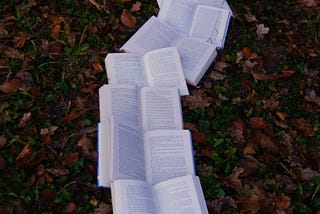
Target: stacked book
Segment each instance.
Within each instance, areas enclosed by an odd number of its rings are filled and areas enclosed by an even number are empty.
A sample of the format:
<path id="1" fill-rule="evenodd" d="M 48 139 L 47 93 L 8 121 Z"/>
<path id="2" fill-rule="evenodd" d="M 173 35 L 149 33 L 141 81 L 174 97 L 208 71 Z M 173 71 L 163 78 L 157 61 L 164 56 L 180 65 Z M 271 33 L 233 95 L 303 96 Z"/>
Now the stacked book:
<path id="1" fill-rule="evenodd" d="M 183 129 L 183 120 L 180 96 L 189 95 L 187 84 L 198 85 L 202 77 L 217 55 L 217 49 L 223 48 L 231 14 L 229 6 L 225 1 L 217 0 L 163 0 L 158 2 L 160 9 L 158 16 L 151 17 L 121 48 L 125 53 L 109 53 L 105 59 L 108 82 L 99 89 L 100 111 L 100 122 L 98 126 L 98 186 L 111 187 L 113 210 L 114 214 L 134 213 L 208 213 L 203 193 L 199 179 L 196 175 L 193 157 L 193 149 L 190 131 Z"/>

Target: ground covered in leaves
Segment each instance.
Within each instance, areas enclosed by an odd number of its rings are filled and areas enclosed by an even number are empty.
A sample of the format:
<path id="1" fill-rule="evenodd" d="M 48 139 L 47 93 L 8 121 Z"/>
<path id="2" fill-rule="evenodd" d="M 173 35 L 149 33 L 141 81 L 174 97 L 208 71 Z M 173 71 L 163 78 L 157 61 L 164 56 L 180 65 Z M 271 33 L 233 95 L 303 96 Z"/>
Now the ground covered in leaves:
<path id="1" fill-rule="evenodd" d="M 241 1 L 229 0 L 233 14 L 225 47 L 212 67 L 201 88 L 190 88 L 191 95 L 182 98 L 185 126 L 193 132 L 196 169 L 201 180 L 210 213 L 320 213 L 320 80 L 320 40 L 320 2 L 316 0 L 286 0 L 282 1 L 268 0 Z M 97 188 L 96 183 L 97 154 L 96 141 L 96 125 L 99 120 L 98 97 L 98 88 L 107 82 L 103 61 L 107 52 L 114 52 L 152 15 L 157 14 L 158 9 L 156 1 L 104 0 L 85 0 L 81 1 L 63 0 L 1 0 L 0 8 L 0 213 L 111 213 L 112 209 L 109 190 Z"/>

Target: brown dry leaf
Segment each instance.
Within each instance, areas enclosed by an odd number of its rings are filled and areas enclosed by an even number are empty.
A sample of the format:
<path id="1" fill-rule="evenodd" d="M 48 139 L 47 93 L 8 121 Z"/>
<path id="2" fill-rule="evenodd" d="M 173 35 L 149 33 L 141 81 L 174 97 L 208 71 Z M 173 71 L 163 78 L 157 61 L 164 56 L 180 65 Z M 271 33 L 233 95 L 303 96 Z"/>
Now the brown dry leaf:
<path id="1" fill-rule="evenodd" d="M 111 214 L 112 212 L 112 205 L 103 203 L 101 203 L 103 202 L 99 203 L 99 207 L 94 209 L 94 214 Z"/>
<path id="2" fill-rule="evenodd" d="M 281 212 L 286 210 L 290 207 L 291 203 L 291 199 L 290 197 L 283 194 L 283 193 L 280 195 L 278 195 L 274 192 L 273 192 L 272 197 L 274 204 L 275 207 L 277 212 Z"/>
<path id="3" fill-rule="evenodd" d="M 121 23 L 127 27 L 130 28 L 136 28 L 136 17 L 133 15 L 128 11 L 124 9 L 122 12 L 120 19 Z"/>
<path id="4" fill-rule="evenodd" d="M 257 213 L 260 209 L 260 204 L 259 199 L 257 195 L 253 195 L 250 197 L 242 197 L 239 199 L 239 203 L 242 211 L 246 212 L 250 211 L 252 213 Z"/>
<path id="5" fill-rule="evenodd" d="M 244 155 L 251 155 L 256 153 L 255 148 L 254 150 L 254 145 L 252 143 L 248 143 L 243 152 Z"/>
<path id="6" fill-rule="evenodd" d="M 80 115 L 80 114 L 76 112 L 73 112 L 63 118 L 64 121 L 71 121 L 76 119 L 81 116 Z"/>
<path id="7" fill-rule="evenodd" d="M 56 41 L 49 43 L 49 47 L 48 52 L 53 55 L 57 55 L 61 53 L 62 53 L 62 44 L 60 42 Z"/>
<path id="8" fill-rule="evenodd" d="M 41 203 L 45 203 L 49 204 L 56 199 L 56 195 L 54 191 L 53 190 L 49 188 L 44 188 L 46 189 L 43 189 L 39 196 L 39 199 Z"/>
<path id="9" fill-rule="evenodd" d="M 182 97 L 182 100 L 184 107 L 188 107 L 191 110 L 199 108 L 208 107 L 212 104 L 213 100 L 213 98 L 211 97 L 206 97 L 204 93 L 205 93 L 205 90 L 199 89 L 192 91 L 192 95 Z"/>
<path id="10" fill-rule="evenodd" d="M 210 158 L 214 157 L 212 156 L 216 154 L 216 153 L 212 148 L 208 147 L 201 149 L 200 154 L 201 156 Z"/>
<path id="11" fill-rule="evenodd" d="M 0 27 L 0 39 L 7 37 L 9 34 L 9 32 L 4 28 Z"/>
<path id="12" fill-rule="evenodd" d="M 296 119 L 295 122 L 298 130 L 303 132 L 303 134 L 307 137 L 312 137 L 316 135 L 316 133 L 309 122 L 303 118 L 299 118 L 301 119 Z"/>
<path id="13" fill-rule="evenodd" d="M 305 7 L 317 7 L 317 2 L 314 0 L 298 0 L 296 1 L 302 4 L 304 4 Z"/>
<path id="14" fill-rule="evenodd" d="M 33 78 L 30 72 L 21 71 L 19 72 L 14 76 L 16 77 L 23 81 L 25 83 L 31 83 L 33 82 Z"/>
<path id="15" fill-rule="evenodd" d="M 21 151 L 16 159 L 16 161 L 21 163 L 25 163 L 26 159 L 29 159 L 31 155 L 32 151 L 31 144 L 26 144 L 28 145 L 25 145 L 23 149 Z"/>
<path id="16" fill-rule="evenodd" d="M 257 73 L 253 71 L 251 71 L 252 76 L 257 80 L 276 80 L 277 78 L 276 79 L 276 74 L 274 73 L 270 74 L 262 73 Z"/>
<path id="17" fill-rule="evenodd" d="M 219 62 L 216 62 L 214 66 L 214 70 L 218 71 L 223 72 L 224 68 L 227 68 L 228 66 L 228 64 L 222 61 L 217 61 Z"/>
<path id="18" fill-rule="evenodd" d="M 74 166 L 77 162 L 79 158 L 79 153 L 77 152 L 71 153 L 73 152 L 65 154 L 64 159 L 62 164 L 66 166 Z"/>
<path id="19" fill-rule="evenodd" d="M 29 113 L 24 113 L 24 114 L 18 125 L 19 128 L 24 128 L 26 125 L 31 119 L 31 112 L 27 112 Z"/>
<path id="20" fill-rule="evenodd" d="M 18 36 L 14 36 L 12 43 L 13 41 L 13 47 L 16 48 L 22 48 L 27 40 L 29 40 L 30 37 L 26 34 L 24 33 L 20 33 L 20 35 Z"/>
<path id="21" fill-rule="evenodd" d="M 92 65 L 93 69 L 97 72 L 95 73 L 100 73 L 104 71 L 103 66 L 99 63 L 96 62 L 92 63 Z"/>
<path id="22" fill-rule="evenodd" d="M 69 174 L 69 170 L 61 167 L 62 168 L 47 168 L 46 171 L 47 171 L 53 175 L 56 176 L 65 175 Z"/>
<path id="23" fill-rule="evenodd" d="M 281 70 L 282 76 L 280 77 L 284 78 L 288 78 L 292 76 L 295 72 L 296 71 L 290 70 L 283 70 L 282 72 Z"/>
<path id="24" fill-rule="evenodd" d="M 209 76 L 210 76 L 210 78 L 216 81 L 220 81 L 225 79 L 226 77 L 227 76 L 216 71 L 212 72 L 211 72 Z"/>
<path id="25" fill-rule="evenodd" d="M 192 140 L 200 144 L 205 144 L 207 143 L 207 139 L 205 133 L 201 132 L 195 132 L 193 133 L 192 134 Z"/>
<path id="26" fill-rule="evenodd" d="M 256 29 L 257 27 L 256 32 L 258 36 L 258 39 L 262 40 L 263 39 L 265 34 L 268 34 L 269 30 L 269 28 L 264 26 L 264 24 L 257 24 L 256 27 Z"/>
<path id="27" fill-rule="evenodd" d="M 264 119 L 260 117 L 252 117 L 250 118 L 249 119 L 249 123 L 251 127 L 251 128 L 258 129 L 262 129 L 266 128 L 267 125 Z"/>
<path id="28" fill-rule="evenodd" d="M 4 147 L 7 142 L 7 139 L 5 138 L 6 137 L 0 136 L 0 149 Z"/>
<path id="29" fill-rule="evenodd" d="M 282 112 L 277 111 L 276 114 L 281 120 L 286 120 L 288 116 L 288 115 Z"/>
<path id="30" fill-rule="evenodd" d="M 66 205 L 65 209 L 66 213 L 75 213 L 77 211 L 77 207 L 75 203 L 71 202 L 70 202 Z"/>
<path id="31" fill-rule="evenodd" d="M 52 135 L 50 136 L 54 135 L 54 132 L 59 128 L 56 126 L 51 126 L 47 128 L 42 128 L 40 131 L 40 135 Z"/>
<path id="32" fill-rule="evenodd" d="M 230 187 L 237 191 L 239 194 L 242 190 L 243 186 L 241 180 L 240 181 L 239 176 L 245 171 L 244 169 L 239 167 L 235 167 L 233 170 L 232 174 L 227 177 L 226 180 L 226 181 Z"/>
<path id="33" fill-rule="evenodd" d="M 320 97 L 317 96 L 315 91 L 313 90 L 308 90 L 307 89 L 306 94 L 304 97 L 307 101 L 315 103 L 320 106 Z"/>
<path id="34" fill-rule="evenodd" d="M 263 102 L 263 108 L 266 109 L 270 109 L 268 110 L 273 111 L 277 109 L 279 105 L 279 101 L 276 100 L 274 96 L 273 96 L 268 99 L 264 99 Z"/>
<path id="35" fill-rule="evenodd" d="M 78 142 L 77 146 L 78 146 L 83 150 L 86 152 L 90 152 L 89 151 L 92 145 L 92 142 L 90 138 L 89 139 L 85 133 L 80 140 Z"/>
<path id="36" fill-rule="evenodd" d="M 0 170 L 7 168 L 6 167 L 6 161 L 2 156 L 0 153 Z"/>
<path id="37" fill-rule="evenodd" d="M 130 10 L 132 12 L 136 12 L 140 10 L 142 5 L 143 4 L 139 1 L 137 1 L 137 2 L 133 4 Z"/>
<path id="38" fill-rule="evenodd" d="M 250 50 L 248 47 L 244 47 L 246 48 L 243 48 L 242 52 L 244 59 L 257 59 L 258 57 L 258 55 Z"/>
<path id="39" fill-rule="evenodd" d="M 18 59 L 24 59 L 24 54 L 19 52 L 19 51 L 13 48 L 9 47 L 1 47 L 0 45 L 0 48 L 3 48 L 3 53 L 9 57 L 9 58 Z"/>
<path id="40" fill-rule="evenodd" d="M 184 129 L 188 129 L 192 132 L 198 132 L 198 129 L 196 125 L 192 123 L 184 122 Z"/>
<path id="41" fill-rule="evenodd" d="M 257 21 L 256 17 L 252 14 L 250 13 L 246 13 L 248 14 L 244 14 L 245 17 L 248 22 L 256 22 Z"/>
<path id="42" fill-rule="evenodd" d="M 52 28 L 50 33 L 50 37 L 54 39 L 58 39 L 60 34 L 61 26 L 62 25 L 58 24 L 56 25 Z"/>
<path id="43" fill-rule="evenodd" d="M 25 88 L 25 85 L 20 79 L 16 78 L 9 78 L 11 79 L 7 79 L 1 86 L 0 84 L 0 90 L 1 92 L 9 94 L 14 93 L 21 89 Z"/>
<path id="44" fill-rule="evenodd" d="M 309 168 L 305 168 L 307 169 L 301 169 L 299 170 L 300 176 L 302 180 L 308 181 L 316 177 L 319 177 L 320 175 L 320 173 L 317 171 L 313 170 Z"/>

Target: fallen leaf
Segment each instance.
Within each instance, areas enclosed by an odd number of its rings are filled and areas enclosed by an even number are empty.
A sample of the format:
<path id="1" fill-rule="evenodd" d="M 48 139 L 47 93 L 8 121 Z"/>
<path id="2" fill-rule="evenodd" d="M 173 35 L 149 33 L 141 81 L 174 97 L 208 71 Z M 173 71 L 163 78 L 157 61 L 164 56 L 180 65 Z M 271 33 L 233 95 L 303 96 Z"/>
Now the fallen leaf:
<path id="1" fill-rule="evenodd" d="M 244 155 L 251 155 L 256 153 L 255 148 L 254 150 L 254 145 L 252 143 L 248 143 L 243 152 Z"/>
<path id="2" fill-rule="evenodd" d="M 317 171 L 313 170 L 309 168 L 305 168 L 307 169 L 301 169 L 299 170 L 300 176 L 302 180 L 309 181 L 314 178 L 316 177 L 320 177 L 320 173 Z"/>
<path id="3" fill-rule="evenodd" d="M 21 71 L 17 73 L 16 73 L 15 77 L 20 79 L 21 80 L 25 83 L 31 83 L 33 82 L 33 78 L 30 72 Z"/>
<path id="4" fill-rule="evenodd" d="M 0 153 L 0 170 L 7 168 L 6 167 L 6 161 L 2 156 Z"/>
<path id="5" fill-rule="evenodd" d="M 56 195 L 54 191 L 53 190 L 49 188 L 46 188 L 42 190 L 39 196 L 39 199 L 42 204 L 50 204 L 56 199 Z"/>
<path id="6" fill-rule="evenodd" d="M 77 211 L 77 207 L 75 203 L 71 202 L 70 202 L 66 205 L 65 212 L 68 213 L 75 213 Z"/>
<path id="7" fill-rule="evenodd" d="M 54 135 L 54 133 L 58 128 L 58 126 L 51 126 L 47 128 L 42 128 L 40 131 L 40 135 L 52 135 L 50 136 Z"/>
<path id="8" fill-rule="evenodd" d="M 6 54 L 9 58 L 18 59 L 24 59 L 24 54 L 19 52 L 19 51 L 13 48 L 9 47 L 3 47 L 3 50 L 2 50 L 4 54 Z"/>
<path id="9" fill-rule="evenodd" d="M 193 141 L 194 141 L 200 144 L 204 144 L 207 143 L 207 139 L 205 133 L 201 132 L 194 132 L 193 134 L 192 132 L 192 137 Z"/>
<path id="10" fill-rule="evenodd" d="M 29 111 L 28 113 L 24 113 L 24 114 L 18 125 L 19 128 L 24 128 L 26 125 L 31 119 L 31 114 Z"/>
<path id="11" fill-rule="evenodd" d="M 63 118 L 64 121 L 70 121 L 74 120 L 79 117 L 80 117 L 80 114 L 76 112 L 73 112 Z"/>
<path id="12" fill-rule="evenodd" d="M 285 119 L 289 116 L 288 115 L 282 112 L 277 111 L 276 114 L 281 120 L 287 120 Z"/>
<path id="13" fill-rule="evenodd" d="M 199 108 L 208 107 L 212 104 L 213 100 L 213 98 L 211 97 L 206 97 L 205 94 L 205 90 L 199 89 L 195 90 L 193 90 L 191 95 L 185 96 L 182 97 L 182 102 L 184 107 L 188 107 L 191 110 Z"/>
<path id="14" fill-rule="evenodd" d="M 227 76 L 216 71 L 212 72 L 211 72 L 209 76 L 210 76 L 210 78 L 216 81 L 220 81 L 225 79 L 226 77 Z"/>
<path id="15" fill-rule="evenodd" d="M 4 147 L 6 145 L 7 141 L 8 140 L 4 137 L 0 136 L 0 149 Z"/>
<path id="16" fill-rule="evenodd" d="M 77 146 L 81 148 L 84 152 L 88 153 L 93 143 L 92 142 L 90 138 L 88 138 L 86 134 L 84 135 L 83 135 L 81 139 L 78 142 Z"/>
<path id="17" fill-rule="evenodd" d="M 245 17 L 248 22 L 256 22 L 257 21 L 256 17 L 252 14 L 250 13 L 246 13 L 248 14 L 244 14 Z"/>
<path id="18" fill-rule="evenodd" d="M 30 158 L 32 151 L 31 145 L 30 143 L 26 145 L 25 145 L 23 149 L 21 151 L 16 159 L 16 161 L 22 164 L 26 163 L 26 160 Z"/>
<path id="19" fill-rule="evenodd" d="M 124 9 L 122 12 L 120 19 L 121 23 L 127 27 L 130 28 L 136 28 L 136 19 L 134 15 L 133 15 L 128 11 Z"/>
<path id="20" fill-rule="evenodd" d="M 240 173 L 241 175 L 244 171 L 244 169 L 239 167 L 235 167 L 233 170 L 231 175 L 230 175 L 226 178 L 226 182 L 227 182 L 229 186 L 239 193 L 242 191 L 243 186 L 241 180 L 239 179 Z"/>
<path id="21" fill-rule="evenodd" d="M 64 155 L 64 159 L 62 164 L 68 166 L 74 166 L 77 162 L 79 158 L 79 153 L 77 152 L 70 152 L 72 153 L 68 153 Z"/>
<path id="22" fill-rule="evenodd" d="M 61 167 L 59 168 L 47 168 L 46 170 L 51 174 L 55 176 L 58 176 L 65 175 L 69 174 L 69 170 L 65 168 Z"/>
<path id="23" fill-rule="evenodd" d="M 96 62 L 91 64 L 93 65 L 92 66 L 94 70 L 98 73 L 100 73 L 104 71 L 104 70 L 101 64 Z"/>
<path id="24" fill-rule="evenodd" d="M 314 90 L 306 90 L 306 95 L 304 97 L 306 101 L 307 99 L 307 101 L 315 103 L 320 106 L 320 96 L 319 98 Z"/>
<path id="25" fill-rule="evenodd" d="M 253 71 L 251 73 L 253 77 L 257 80 L 276 80 L 276 76 L 275 73 L 270 74 L 262 73 L 257 73 Z"/>
<path id="26" fill-rule="evenodd" d="M 249 118 L 249 123 L 251 127 L 251 128 L 258 129 L 262 129 L 266 128 L 266 124 L 267 125 L 264 119 L 260 117 L 253 117 Z"/>
<path id="27" fill-rule="evenodd" d="M 257 213 L 260 209 L 260 203 L 259 199 L 257 195 L 253 195 L 250 197 L 241 197 L 239 200 L 239 204 L 241 208 L 242 211 L 246 212 Z"/>
<path id="28" fill-rule="evenodd" d="M 136 12 L 140 10 L 142 5 L 143 4 L 139 1 L 137 1 L 137 2 L 133 4 L 130 10 L 132 12 Z"/>
<path id="29" fill-rule="evenodd" d="M 94 214 L 111 214 L 112 212 L 112 206 L 110 204 L 100 203 L 99 202 L 99 207 L 94 209 Z"/>
<path id="30" fill-rule="evenodd" d="M 295 72 L 296 71 L 290 70 L 283 70 L 281 71 L 282 75 L 282 78 L 288 78 L 292 76 Z"/>
<path id="31" fill-rule="evenodd" d="M 9 32 L 4 28 L 0 27 L 0 39 L 7 37 L 9 34 Z"/>
<path id="32" fill-rule="evenodd" d="M 27 40 L 29 40 L 30 37 L 26 34 L 24 33 L 20 33 L 20 35 L 18 36 L 14 36 L 12 43 L 13 41 L 13 47 L 16 48 L 22 48 Z"/>
<path id="33" fill-rule="evenodd" d="M 60 34 L 61 27 L 62 26 L 58 24 L 56 25 L 52 28 L 50 33 L 49 36 L 54 39 L 58 39 Z"/>
<path id="34" fill-rule="evenodd" d="M 269 30 L 269 28 L 264 26 L 264 24 L 257 24 L 256 27 L 256 29 L 257 27 L 256 32 L 258 36 L 258 39 L 262 40 L 263 39 L 265 34 L 268 34 Z"/>
<path id="35" fill-rule="evenodd" d="M 214 70 L 222 72 L 224 69 L 228 67 L 228 64 L 222 61 L 219 61 L 215 63 L 214 66 Z"/>
<path id="36" fill-rule="evenodd" d="M 305 119 L 303 118 L 299 118 L 301 119 L 296 119 L 295 122 L 297 124 L 295 124 L 298 130 L 299 130 L 300 132 L 301 130 L 304 135 L 304 136 L 308 137 L 312 137 L 316 135 L 316 133 L 313 128 L 311 124 Z"/>
<path id="37" fill-rule="evenodd" d="M 291 199 L 290 197 L 285 195 L 282 193 L 279 195 L 278 195 L 274 192 L 273 191 L 272 197 L 277 213 L 287 210 L 290 207 L 291 203 Z"/>
<path id="38" fill-rule="evenodd" d="M 0 84 L 0 92 L 1 90 L 4 94 L 5 93 L 9 94 L 14 93 L 21 89 L 25 88 L 25 85 L 20 79 L 16 78 L 9 78 L 11 79 L 7 79 L 1 86 Z"/>

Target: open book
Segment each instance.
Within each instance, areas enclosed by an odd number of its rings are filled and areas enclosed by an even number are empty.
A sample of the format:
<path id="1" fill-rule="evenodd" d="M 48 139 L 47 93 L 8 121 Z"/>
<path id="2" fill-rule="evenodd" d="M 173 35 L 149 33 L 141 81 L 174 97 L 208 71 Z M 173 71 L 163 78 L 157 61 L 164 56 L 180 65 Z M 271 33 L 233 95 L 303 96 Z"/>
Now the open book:
<path id="1" fill-rule="evenodd" d="M 191 0 L 192 1 L 198 4 L 210 6 L 226 9 L 226 10 L 230 11 L 231 14 L 232 12 L 232 11 L 229 5 L 226 0 Z M 157 0 L 157 1 L 159 8 L 160 9 L 161 9 L 163 4 L 166 0 Z M 189 1 L 191 1 L 189 0 L 187 0 Z"/>
<path id="2" fill-rule="evenodd" d="M 198 39 L 190 38 L 184 38 L 178 35 L 168 24 L 156 17 L 153 16 L 120 48 L 126 52 L 133 53 L 139 55 L 143 55 L 153 50 L 172 46 L 177 47 L 182 65 L 185 78 L 188 83 L 192 85 L 197 85 L 209 67 L 217 56 L 216 46 Z"/>
<path id="3" fill-rule="evenodd" d="M 187 95 L 189 94 L 184 75 L 181 62 L 178 51 L 176 47 L 170 47 L 166 48 L 158 49 L 149 52 L 143 56 L 127 53 L 110 53 L 106 55 L 105 62 L 108 79 L 108 83 L 113 84 L 135 84 L 140 87 L 146 86 L 159 87 L 176 87 L 179 89 L 180 95 Z"/>
<path id="4" fill-rule="evenodd" d="M 100 121 L 103 122 L 108 120 L 112 116 L 121 119 L 125 121 L 129 121 L 136 124 L 141 130 L 145 131 L 157 129 L 183 129 L 182 108 L 179 93 L 177 88 L 161 87 L 146 87 L 140 88 L 134 85 L 122 84 L 107 85 L 106 83 L 99 90 L 99 97 Z"/>
<path id="5" fill-rule="evenodd" d="M 223 48 L 225 41 L 231 15 L 229 10 L 226 10 L 220 7 L 214 7 L 200 4 L 195 1 L 177 0 L 165 0 L 162 5 L 162 7 L 158 15 L 159 18 L 169 24 L 174 30 L 177 33 L 182 37 L 198 38 L 204 41 L 215 45 L 219 48 Z"/>
<path id="6" fill-rule="evenodd" d="M 122 180 L 116 180 L 111 184 L 111 188 L 113 211 L 114 214 L 134 213 L 145 214 L 207 214 L 208 212 L 200 182 L 197 176 L 188 175 L 164 181 L 155 185 L 150 185 L 143 181 L 126 179 Z"/>
<path id="7" fill-rule="evenodd" d="M 108 187 L 111 181 L 119 179 L 134 179 L 146 181 L 149 184 L 155 184 L 171 178 L 187 175 L 194 175 L 195 171 L 194 167 L 193 152 L 190 130 L 157 130 L 142 132 L 136 124 L 125 120 L 121 120 L 111 117 L 108 121 L 99 124 L 99 156 L 98 177 L 99 185 Z"/>

